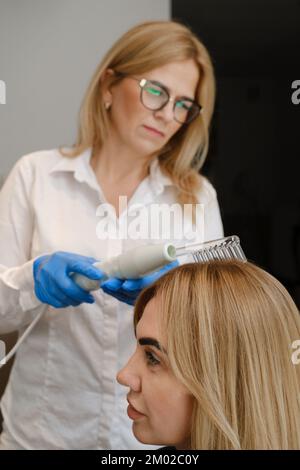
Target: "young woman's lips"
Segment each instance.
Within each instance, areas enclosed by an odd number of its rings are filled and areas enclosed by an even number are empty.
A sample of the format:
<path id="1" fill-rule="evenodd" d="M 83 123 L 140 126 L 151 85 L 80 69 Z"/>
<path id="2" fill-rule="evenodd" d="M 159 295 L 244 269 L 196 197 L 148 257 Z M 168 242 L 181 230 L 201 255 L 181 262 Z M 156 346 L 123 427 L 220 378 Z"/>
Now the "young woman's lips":
<path id="1" fill-rule="evenodd" d="M 127 408 L 127 413 L 130 419 L 135 420 L 139 419 L 145 416 L 145 415 L 139 412 L 131 405 L 129 401 L 128 402 L 129 404 Z"/>
<path id="2" fill-rule="evenodd" d="M 144 127 L 150 132 L 154 135 L 160 136 L 162 137 L 165 135 L 162 132 L 148 126 L 144 125 L 142 126 Z"/>

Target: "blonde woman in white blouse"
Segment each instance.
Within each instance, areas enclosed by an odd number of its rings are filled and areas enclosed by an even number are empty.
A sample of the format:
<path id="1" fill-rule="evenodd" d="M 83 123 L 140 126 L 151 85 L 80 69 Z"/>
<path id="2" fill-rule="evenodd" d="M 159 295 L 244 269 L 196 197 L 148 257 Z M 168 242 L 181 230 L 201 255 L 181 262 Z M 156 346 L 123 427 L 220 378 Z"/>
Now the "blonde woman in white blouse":
<path id="1" fill-rule="evenodd" d="M 151 233 L 147 237 L 113 236 L 106 228 L 115 225 L 123 234 L 129 219 L 135 217 L 137 205 L 143 206 L 147 214 L 157 205 L 170 205 L 201 204 L 202 209 L 199 227 L 195 211 L 190 223 L 182 233 L 182 240 L 216 239 L 224 236 L 215 189 L 199 172 L 207 154 L 209 127 L 214 107 L 215 83 L 210 57 L 204 46 L 188 28 L 176 22 L 160 21 L 141 24 L 131 29 L 116 42 L 100 63 L 91 81 L 82 105 L 77 143 L 70 149 L 58 149 L 35 152 L 21 158 L 13 168 L 0 193 L 0 332 L 21 331 L 44 307 L 47 311 L 18 351 L 8 385 L 1 403 L 1 409 L 4 419 L 0 448 L 9 449 L 147 449 L 131 433 L 131 423 L 125 411 L 126 392 L 115 380 L 117 371 L 127 362 L 136 344 L 132 324 L 132 306 L 138 292 L 154 279 L 147 276 L 142 284 L 137 282 L 133 297 L 131 281 L 110 280 L 92 294 L 83 291 L 70 280 L 69 272 L 77 270 L 96 279 L 101 279 L 101 272 L 92 266 L 94 260 L 110 258 L 139 244 L 156 243 L 163 239 L 174 240 L 177 220 L 171 217 L 167 235 L 161 231 L 159 219 L 152 217 Z M 108 206 L 115 210 L 109 211 L 106 227 L 98 220 L 101 209 Z M 120 211 L 120 197 L 127 198 L 127 206 Z"/>

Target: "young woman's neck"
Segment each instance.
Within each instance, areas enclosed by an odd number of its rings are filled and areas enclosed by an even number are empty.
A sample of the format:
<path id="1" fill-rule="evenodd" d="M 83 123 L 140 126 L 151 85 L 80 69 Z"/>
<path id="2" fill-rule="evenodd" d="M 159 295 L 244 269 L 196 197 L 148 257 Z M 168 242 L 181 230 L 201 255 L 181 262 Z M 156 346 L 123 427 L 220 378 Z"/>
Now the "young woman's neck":
<path id="1" fill-rule="evenodd" d="M 185 442 L 180 443 L 175 446 L 176 450 L 191 450 L 191 444 L 190 440 L 186 440 Z"/>

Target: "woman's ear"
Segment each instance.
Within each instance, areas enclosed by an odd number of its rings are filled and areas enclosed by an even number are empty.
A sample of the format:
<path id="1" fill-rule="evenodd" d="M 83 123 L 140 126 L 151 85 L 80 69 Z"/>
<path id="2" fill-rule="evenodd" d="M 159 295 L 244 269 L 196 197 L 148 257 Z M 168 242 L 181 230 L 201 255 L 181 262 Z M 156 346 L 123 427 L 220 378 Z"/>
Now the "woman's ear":
<path id="1" fill-rule="evenodd" d="M 115 74 L 114 70 L 110 68 L 107 68 L 103 73 L 100 80 L 101 80 L 102 91 L 103 101 L 106 103 L 110 103 L 111 105 L 112 99 L 111 87 L 112 79 Z"/>
<path id="2" fill-rule="evenodd" d="M 103 73 L 101 79 L 102 80 L 106 80 L 110 78 L 115 75 L 115 73 L 113 69 L 111 68 L 107 68 Z"/>

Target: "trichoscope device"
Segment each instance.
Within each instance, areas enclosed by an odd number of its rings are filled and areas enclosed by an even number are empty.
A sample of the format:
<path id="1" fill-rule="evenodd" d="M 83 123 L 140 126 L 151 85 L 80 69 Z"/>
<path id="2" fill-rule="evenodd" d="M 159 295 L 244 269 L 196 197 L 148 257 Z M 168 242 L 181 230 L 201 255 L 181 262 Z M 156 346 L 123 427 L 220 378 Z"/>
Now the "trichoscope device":
<path id="1" fill-rule="evenodd" d="M 181 246 L 176 246 L 170 243 L 164 243 L 140 246 L 129 250 L 124 253 L 107 260 L 94 263 L 95 266 L 107 275 L 99 281 L 92 280 L 83 275 L 76 273 L 72 274 L 74 281 L 84 289 L 88 291 L 97 290 L 101 284 L 111 277 L 117 277 L 121 279 L 135 279 L 140 278 L 158 269 L 182 256 L 191 255 L 191 262 L 206 262 L 214 260 L 239 259 L 246 262 L 245 255 L 241 247 L 239 238 L 235 235 L 203 243 L 186 244 Z"/>

